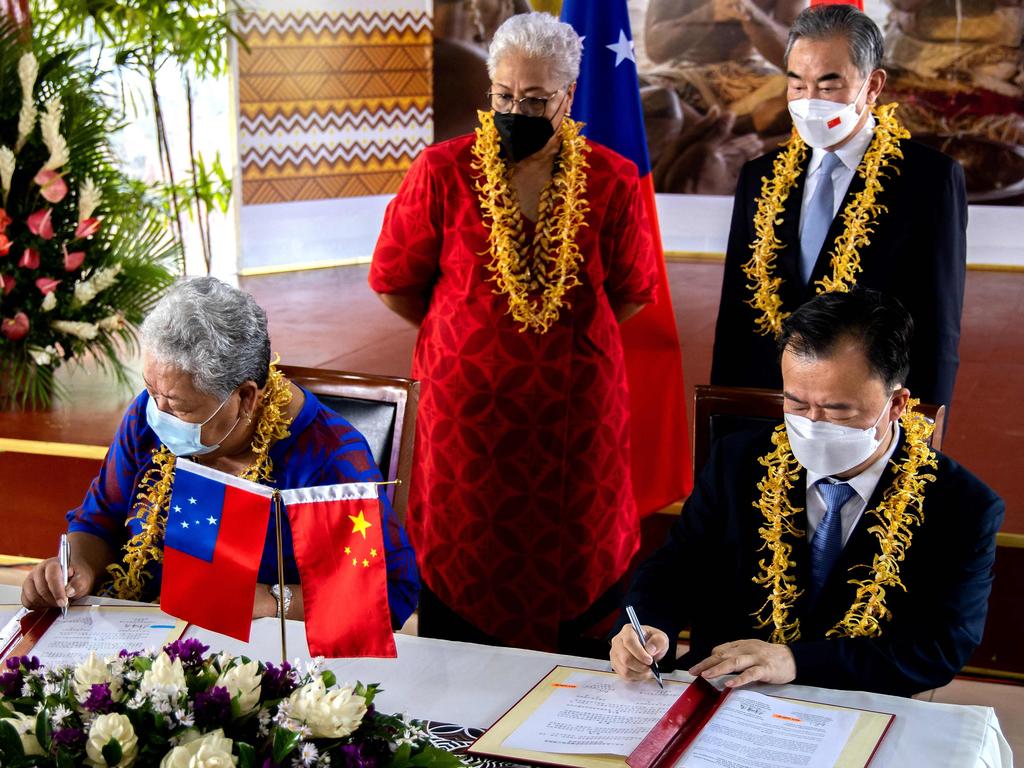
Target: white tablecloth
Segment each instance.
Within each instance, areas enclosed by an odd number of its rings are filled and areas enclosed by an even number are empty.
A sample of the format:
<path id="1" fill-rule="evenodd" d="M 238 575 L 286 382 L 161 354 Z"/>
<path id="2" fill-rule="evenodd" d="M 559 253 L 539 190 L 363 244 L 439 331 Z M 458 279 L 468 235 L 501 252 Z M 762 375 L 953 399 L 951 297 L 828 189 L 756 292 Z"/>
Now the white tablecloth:
<path id="1" fill-rule="evenodd" d="M 335 672 L 339 680 L 381 684 L 383 691 L 376 700 L 383 711 L 402 712 L 417 718 L 475 727 L 489 727 L 556 664 L 596 669 L 610 669 L 606 661 L 397 635 L 398 659 L 327 660 L 325 666 Z M 871 693 L 832 690 L 792 685 L 756 687 L 764 693 L 891 713 L 897 715 L 872 764 L 872 768 L 956 767 L 1012 768 L 1012 755 L 992 707 L 941 704 Z M 255 620 L 249 644 L 192 626 L 186 633 L 219 650 L 275 662 L 281 661 L 279 622 L 271 619 Z M 289 621 L 287 630 L 288 658 L 308 659 L 302 623 Z M 0 585 L 0 605 L 17 601 L 17 590 Z M 678 672 L 668 677 L 684 681 L 692 678 Z"/>

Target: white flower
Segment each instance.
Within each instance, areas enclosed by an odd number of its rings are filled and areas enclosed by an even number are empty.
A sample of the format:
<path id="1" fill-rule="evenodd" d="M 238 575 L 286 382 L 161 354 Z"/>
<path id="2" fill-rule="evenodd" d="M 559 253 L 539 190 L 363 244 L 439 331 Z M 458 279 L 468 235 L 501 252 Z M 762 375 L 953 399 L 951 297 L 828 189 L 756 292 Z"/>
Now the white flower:
<path id="1" fill-rule="evenodd" d="M 97 208 L 102 200 L 102 196 L 101 192 L 95 185 L 91 178 L 86 178 L 79 188 L 79 204 L 78 221 L 79 223 L 91 217 L 93 213 Z"/>
<path id="2" fill-rule="evenodd" d="M 26 53 L 19 59 L 18 70 L 22 93 L 22 103 L 18 125 L 18 138 L 15 151 L 20 151 L 34 127 L 37 115 L 37 110 L 34 104 L 34 87 L 38 74 L 38 63 L 32 53 Z"/>
<path id="3" fill-rule="evenodd" d="M 50 151 L 50 157 L 43 166 L 43 170 L 55 170 L 67 163 L 70 158 L 66 141 L 60 133 L 60 124 L 63 113 L 63 107 L 59 97 L 53 97 L 46 105 L 40 121 L 41 132 L 45 144 Z"/>
<path id="4" fill-rule="evenodd" d="M 246 715 L 255 710 L 258 705 L 261 692 L 261 679 L 258 662 L 250 660 L 250 662 L 237 665 L 222 673 L 214 685 L 221 686 L 227 689 L 232 699 L 237 696 L 241 715 Z"/>
<path id="5" fill-rule="evenodd" d="M 54 726 L 58 726 L 66 719 L 71 716 L 72 712 L 69 708 L 62 704 L 57 704 L 54 708 L 51 717 L 52 723 Z"/>
<path id="6" fill-rule="evenodd" d="M 160 768 L 224 768 L 237 765 L 237 758 L 232 755 L 233 741 L 224 736 L 222 729 L 218 729 L 201 737 L 197 737 L 178 746 L 169 751 L 161 761 Z"/>
<path id="7" fill-rule="evenodd" d="M 42 367 L 50 365 L 56 357 L 55 350 L 52 345 L 44 349 L 36 346 L 29 346 L 27 350 L 33 361 L 36 365 Z"/>
<path id="8" fill-rule="evenodd" d="M 47 294 L 42 301 L 42 311 L 47 312 L 52 311 L 57 305 L 57 299 L 55 291 Z"/>
<path id="9" fill-rule="evenodd" d="M 98 334 L 98 330 L 97 325 L 85 322 L 60 320 L 51 322 L 51 328 L 57 331 L 80 339 L 87 340 L 95 339 Z"/>
<path id="10" fill-rule="evenodd" d="M 348 686 L 327 691 L 322 678 L 318 678 L 294 691 L 288 699 L 288 712 L 290 717 L 308 725 L 314 738 L 343 738 L 357 729 L 366 711 L 365 697 L 354 694 L 352 687 Z"/>
<path id="11" fill-rule="evenodd" d="M 73 684 L 78 701 L 84 702 L 90 695 L 92 685 L 98 684 L 109 683 L 111 696 L 116 697 L 120 692 L 120 682 L 115 678 L 107 664 L 96 655 L 95 651 L 91 651 L 86 661 L 76 667 L 73 674 Z"/>
<path id="12" fill-rule="evenodd" d="M 124 327 L 124 319 L 122 315 L 115 313 L 99 320 L 97 323 L 97 327 L 101 330 L 106 331 L 114 331 L 119 330 Z"/>
<path id="13" fill-rule="evenodd" d="M 119 263 L 111 266 L 98 269 L 86 280 L 76 282 L 74 289 L 74 297 L 79 304 L 84 305 L 92 301 L 97 294 L 114 284 L 123 267 Z"/>
<path id="14" fill-rule="evenodd" d="M 148 693 L 159 691 L 163 693 L 175 693 L 186 689 L 186 680 L 181 660 L 177 657 L 172 661 L 166 652 L 161 652 L 154 661 L 150 669 L 143 673 L 140 688 L 143 692 Z"/>
<path id="15" fill-rule="evenodd" d="M 116 764 L 116 768 L 125 768 L 133 763 L 137 756 L 137 738 L 132 725 L 126 716 L 117 713 L 98 716 L 90 728 L 86 745 L 87 764 L 96 768 L 105 768 L 107 764 L 102 753 L 103 747 L 113 739 L 120 745 L 122 754 L 120 761 Z"/>
<path id="16" fill-rule="evenodd" d="M 61 690 L 61 686 L 59 682 L 55 681 L 46 681 L 43 686 L 43 692 L 44 696 L 56 696 L 60 694 Z"/>
<path id="17" fill-rule="evenodd" d="M 318 750 L 315 744 L 307 742 L 302 745 L 299 758 L 302 766 L 309 768 L 316 763 L 319 756 Z"/>
<path id="18" fill-rule="evenodd" d="M 21 713 L 15 712 L 11 717 L 5 718 L 12 725 L 19 734 L 21 738 L 22 748 L 26 755 L 43 755 L 44 752 L 34 734 L 35 726 L 35 718 Z"/>
<path id="19" fill-rule="evenodd" d="M 15 158 L 14 154 L 8 146 L 0 146 L 0 187 L 2 187 L 3 197 L 5 202 L 10 189 L 11 181 L 15 167 Z"/>

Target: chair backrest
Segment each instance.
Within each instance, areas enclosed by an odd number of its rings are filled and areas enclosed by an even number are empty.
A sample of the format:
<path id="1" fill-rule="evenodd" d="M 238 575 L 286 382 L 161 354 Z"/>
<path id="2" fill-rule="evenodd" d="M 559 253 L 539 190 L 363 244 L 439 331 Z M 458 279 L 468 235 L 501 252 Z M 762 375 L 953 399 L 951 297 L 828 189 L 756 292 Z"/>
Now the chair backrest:
<path id="1" fill-rule="evenodd" d="M 783 394 L 779 391 L 773 390 L 705 385 L 697 385 L 695 389 L 694 430 L 694 474 L 698 474 L 708 459 L 713 442 L 730 433 L 764 424 L 779 424 L 783 417 Z M 935 423 L 931 444 L 934 449 L 940 450 L 944 425 L 946 407 L 921 403 L 916 409 Z"/>
<path id="2" fill-rule="evenodd" d="M 404 378 L 282 365 L 281 370 L 291 381 L 315 394 L 319 400 L 353 425 L 366 439 L 373 457 L 386 481 L 399 480 L 400 484 L 387 486 L 387 494 L 400 521 L 404 524 L 408 500 L 415 434 L 415 427 L 419 396 L 419 382 Z"/>

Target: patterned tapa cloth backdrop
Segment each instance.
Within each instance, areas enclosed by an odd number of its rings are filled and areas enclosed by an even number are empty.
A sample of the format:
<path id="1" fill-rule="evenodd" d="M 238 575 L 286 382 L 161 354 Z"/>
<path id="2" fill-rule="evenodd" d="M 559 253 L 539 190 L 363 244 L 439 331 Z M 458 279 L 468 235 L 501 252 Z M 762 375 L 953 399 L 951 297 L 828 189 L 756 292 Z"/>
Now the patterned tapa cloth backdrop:
<path id="1" fill-rule="evenodd" d="M 432 140 L 431 73 L 431 0 L 260 0 L 245 4 L 246 11 L 237 18 L 237 29 L 248 48 L 238 45 L 239 125 L 243 205 L 394 193 L 414 157 Z"/>

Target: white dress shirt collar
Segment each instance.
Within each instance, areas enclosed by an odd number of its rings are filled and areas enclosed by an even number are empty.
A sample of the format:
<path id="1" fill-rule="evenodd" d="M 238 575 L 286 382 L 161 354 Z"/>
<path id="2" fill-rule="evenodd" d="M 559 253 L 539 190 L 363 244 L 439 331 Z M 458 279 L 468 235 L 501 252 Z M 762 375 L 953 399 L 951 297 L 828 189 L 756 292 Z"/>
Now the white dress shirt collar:
<path id="1" fill-rule="evenodd" d="M 835 155 L 839 158 L 843 166 L 850 171 L 855 171 L 859 165 L 873 137 L 873 133 L 876 123 L 875 118 L 869 113 L 864 125 L 848 142 L 835 151 Z M 821 164 L 827 150 L 820 148 L 814 148 L 807 172 L 808 176 L 814 173 Z"/>

